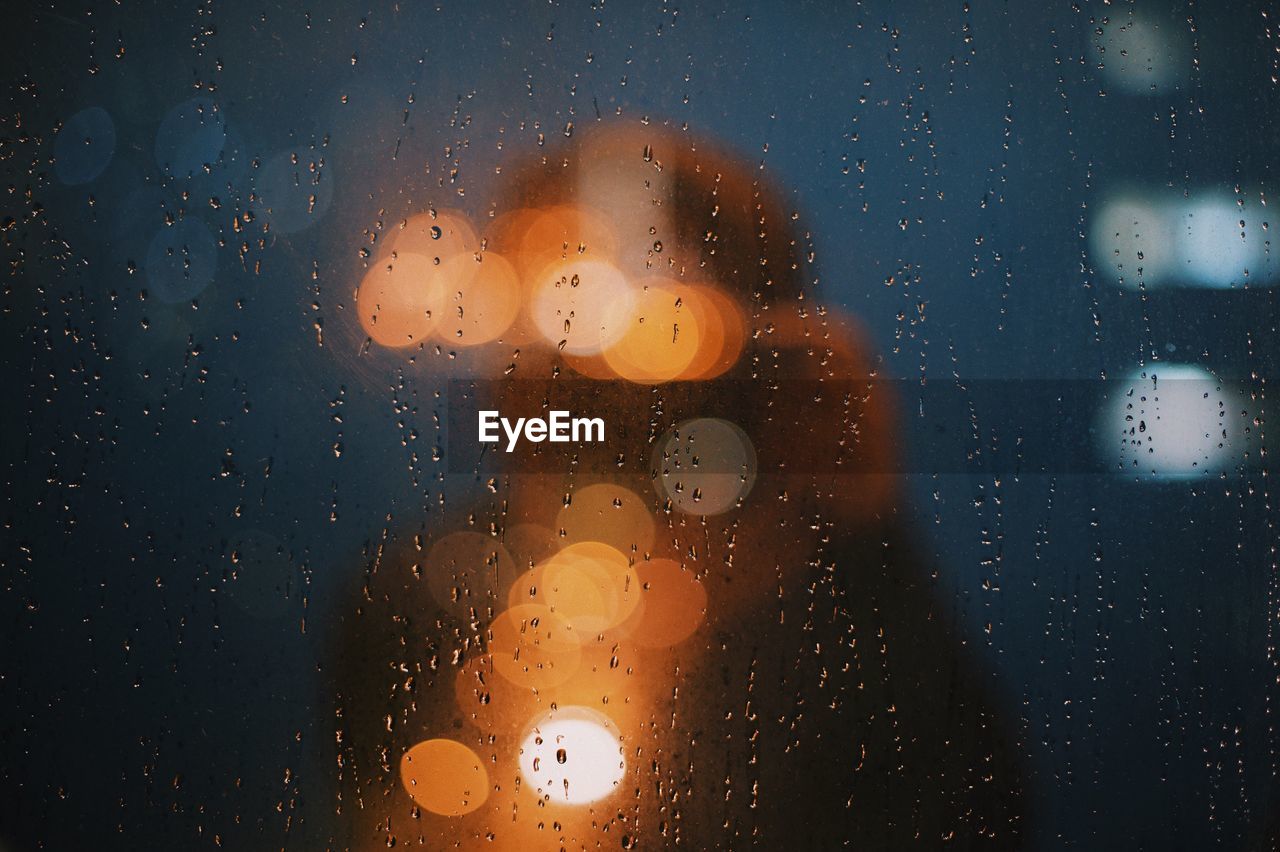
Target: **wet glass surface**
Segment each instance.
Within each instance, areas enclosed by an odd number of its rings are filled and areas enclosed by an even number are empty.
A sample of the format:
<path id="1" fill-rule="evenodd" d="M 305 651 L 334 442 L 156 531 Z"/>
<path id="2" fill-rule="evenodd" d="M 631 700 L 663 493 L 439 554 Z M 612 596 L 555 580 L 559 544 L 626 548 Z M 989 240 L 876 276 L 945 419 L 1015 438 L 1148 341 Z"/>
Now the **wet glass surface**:
<path id="1" fill-rule="evenodd" d="M 0 606 L 0 849 L 529 849 L 1272 848 L 1280 841 L 1276 637 L 1280 598 L 1269 423 L 1280 279 L 1271 226 L 1280 53 L 1275 10 L 1265 4 L 1079 3 L 1055 7 L 977 3 L 252 5 L 236 1 L 176 7 L 154 3 L 10 8 L 0 132 L 4 428 Z"/>

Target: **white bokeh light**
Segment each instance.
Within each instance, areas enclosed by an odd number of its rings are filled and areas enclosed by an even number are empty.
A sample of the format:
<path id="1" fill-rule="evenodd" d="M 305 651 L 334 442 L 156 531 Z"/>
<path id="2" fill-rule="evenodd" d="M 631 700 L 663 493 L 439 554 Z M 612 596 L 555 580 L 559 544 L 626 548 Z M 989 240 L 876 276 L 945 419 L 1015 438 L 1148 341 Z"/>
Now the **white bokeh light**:
<path id="1" fill-rule="evenodd" d="M 631 321 L 635 295 L 628 280 L 616 266 L 606 261 L 571 259 L 549 265 L 536 275 L 529 310 L 535 326 L 546 341 L 573 355 L 593 355 L 614 344 L 624 335 Z"/>
<path id="2" fill-rule="evenodd" d="M 1159 283 L 1165 277 L 1173 259 L 1173 235 L 1166 212 L 1162 206 L 1139 197 L 1125 195 L 1106 200 L 1100 205 L 1098 214 L 1092 221 L 1090 232 L 1091 249 L 1099 266 L 1113 274 L 1118 282 L 1135 289 L 1142 283 L 1149 286 Z"/>
<path id="3" fill-rule="evenodd" d="M 1089 230 L 1090 250 L 1099 273 L 1130 289 L 1161 286 L 1228 288 L 1271 286 L 1276 284 L 1278 264 L 1272 260 L 1269 219 L 1263 194 L 1250 201 L 1243 195 L 1222 188 L 1185 194 L 1124 192 L 1111 195 L 1097 204 Z"/>
<path id="4" fill-rule="evenodd" d="M 1229 471 L 1244 463 L 1248 424 L 1251 420 L 1245 395 L 1204 368 L 1188 364 L 1167 364 L 1138 369 L 1127 376 L 1105 404 L 1098 429 L 1105 454 L 1120 470 L 1164 479 L 1192 477 Z"/>
<path id="5" fill-rule="evenodd" d="M 519 761 L 522 776 L 547 802 L 580 805 L 598 801 L 614 792 L 626 771 L 620 735 L 612 721 L 602 714 L 585 707 L 571 706 L 553 710 L 533 725 L 522 744 Z"/>
<path id="6" fill-rule="evenodd" d="M 1191 66 L 1191 53 L 1189 41 L 1172 23 L 1164 24 L 1141 17 L 1122 13 L 1107 17 L 1093 33 L 1099 71 L 1109 84 L 1130 94 L 1158 93 L 1162 88 L 1175 87 L 1187 79 Z"/>
<path id="7" fill-rule="evenodd" d="M 1190 282 L 1204 286 L 1221 287 L 1240 286 L 1258 270 L 1262 262 L 1261 234 L 1250 229 L 1236 204 L 1227 197 L 1212 197 L 1193 201 L 1185 207 L 1176 230 L 1177 252 L 1180 268 L 1176 274 Z"/>

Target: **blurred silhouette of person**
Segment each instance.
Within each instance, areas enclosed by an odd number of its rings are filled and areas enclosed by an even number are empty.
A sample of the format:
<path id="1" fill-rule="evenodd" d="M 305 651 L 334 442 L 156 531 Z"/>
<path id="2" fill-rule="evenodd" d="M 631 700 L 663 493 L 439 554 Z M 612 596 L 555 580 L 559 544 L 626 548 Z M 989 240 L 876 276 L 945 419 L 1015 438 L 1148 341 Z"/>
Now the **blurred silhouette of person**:
<path id="1" fill-rule="evenodd" d="M 598 130 L 515 170 L 497 216 L 480 229 L 481 250 L 507 257 L 524 282 L 520 320 L 490 345 L 509 368 L 488 387 L 490 405 L 508 416 L 535 416 L 554 408 L 604 417 L 607 440 L 564 447 L 524 441 L 500 459 L 491 501 L 472 510 L 468 528 L 501 545 L 502 559 L 432 552 L 450 530 L 412 527 L 369 547 L 359 582 L 335 617 L 330 670 L 335 698 L 342 826 L 331 842 L 351 850 L 423 842 L 434 848 L 901 848 L 1017 848 L 1025 827 L 1013 733 L 933 588 L 935 573 L 898 508 L 893 400 L 854 321 L 822 306 L 810 240 L 756 171 L 683 132 L 645 126 Z M 599 682 L 514 689 L 491 666 L 496 630 L 528 570 L 584 532 L 563 519 L 593 484 L 620 494 L 584 526 L 640 566 L 662 559 L 680 565 L 706 592 L 705 620 L 680 644 L 637 651 L 607 629 L 584 638 L 583 661 L 599 646 Z M 628 771 L 613 793 L 589 805 L 562 806 L 520 777 L 516 758 L 530 717 L 569 700 L 593 703 L 619 725 Z M 452 818 L 416 809 L 397 769 L 404 751 L 430 737 L 455 738 L 474 749 L 489 770 L 485 805 Z M 711 498 L 672 483 L 669 437 L 696 417 L 733 421 L 755 453 L 748 476 L 702 481 L 741 486 L 733 499 L 704 514 Z M 652 326 L 610 330 L 613 295 L 597 296 L 605 262 L 637 291 Z M 610 509 L 651 519 L 652 524 L 610 526 Z M 616 340 L 625 358 L 591 344 L 603 336 Z M 651 327 L 673 310 L 678 318 L 658 333 Z M 688 352 L 706 344 L 716 350 L 700 361 Z"/>

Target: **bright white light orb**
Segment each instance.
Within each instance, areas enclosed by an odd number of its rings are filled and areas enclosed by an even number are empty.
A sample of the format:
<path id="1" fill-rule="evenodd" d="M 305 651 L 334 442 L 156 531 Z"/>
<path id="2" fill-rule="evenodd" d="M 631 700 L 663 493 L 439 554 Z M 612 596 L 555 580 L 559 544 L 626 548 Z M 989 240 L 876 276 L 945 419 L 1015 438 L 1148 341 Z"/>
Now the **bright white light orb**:
<path id="1" fill-rule="evenodd" d="M 1280 264 L 1273 256 L 1268 213 L 1265 206 L 1220 189 L 1198 191 L 1188 199 L 1164 193 L 1129 193 L 1110 196 L 1098 205 L 1090 223 L 1090 248 L 1098 272 L 1129 288 L 1164 286 L 1222 288 L 1273 286 L 1280 277 Z"/>
<path id="2" fill-rule="evenodd" d="M 519 761 L 522 777 L 549 803 L 580 805 L 597 801 L 613 794 L 625 773 L 625 761 L 619 732 L 611 719 L 586 707 L 570 706 L 552 710 L 531 728 L 522 745 Z"/>
<path id="3" fill-rule="evenodd" d="M 627 279 L 613 264 L 603 261 L 574 258 L 553 264 L 536 274 L 529 311 L 533 322 L 546 341 L 573 355 L 592 355 L 618 342 L 629 327 L 635 298 Z"/>
<path id="4" fill-rule="evenodd" d="M 1251 227 L 1234 202 L 1228 197 L 1215 197 L 1198 200 L 1187 206 L 1176 230 L 1181 277 L 1203 286 L 1222 287 L 1239 286 L 1260 274 L 1264 259 L 1262 249 L 1263 233 L 1260 227 Z"/>
<path id="5" fill-rule="evenodd" d="M 1251 420 L 1245 395 L 1200 366 L 1185 364 L 1167 364 L 1138 369 L 1125 378 L 1103 410 L 1099 431 L 1103 449 L 1122 471 L 1164 479 L 1179 479 L 1228 471 L 1245 462 L 1246 429 Z"/>

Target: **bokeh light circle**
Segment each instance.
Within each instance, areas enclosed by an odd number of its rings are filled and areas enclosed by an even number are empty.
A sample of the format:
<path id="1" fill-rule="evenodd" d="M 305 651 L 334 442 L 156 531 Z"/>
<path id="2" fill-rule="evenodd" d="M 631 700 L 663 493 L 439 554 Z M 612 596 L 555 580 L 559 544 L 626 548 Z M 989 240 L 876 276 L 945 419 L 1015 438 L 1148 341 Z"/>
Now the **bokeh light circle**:
<path id="1" fill-rule="evenodd" d="M 264 164 L 255 181 L 255 195 L 257 206 L 271 231 L 286 235 L 297 233 L 316 223 L 329 209 L 333 195 L 333 168 L 318 154 L 304 150 L 298 153 L 288 151 L 277 154 Z"/>
<path id="2" fill-rule="evenodd" d="M 751 492 L 757 473 L 757 460 L 753 444 L 745 432 L 733 422 L 718 418 L 697 418 L 680 423 L 658 440 L 653 459 L 654 483 L 660 497 L 670 500 L 673 507 L 682 513 L 700 515 L 714 515 L 729 511 Z"/>
<path id="3" fill-rule="evenodd" d="M 536 722 L 525 736 L 520 752 L 519 763 L 522 777 L 547 803 L 571 805 L 588 804 L 607 797 L 615 791 L 625 775 L 626 764 L 619 732 L 613 722 L 605 715 L 586 707 L 568 706 L 551 711 Z"/>
<path id="4" fill-rule="evenodd" d="M 408 253 L 420 254 L 429 257 L 438 266 L 460 255 L 474 256 L 480 251 L 480 242 L 468 217 L 459 211 L 451 210 L 429 210 L 409 217 L 392 228 L 383 243 L 380 255 Z"/>
<path id="5" fill-rule="evenodd" d="M 226 134 L 225 120 L 217 105 L 208 97 L 196 97 L 175 106 L 164 117 L 157 132 L 155 150 L 157 164 L 165 173 L 182 178 L 190 177 L 217 160 L 225 144 Z"/>
<path id="6" fill-rule="evenodd" d="M 1159 21 L 1118 11 L 1104 19 L 1093 32 L 1097 63 L 1105 79 L 1117 87 L 1131 94 L 1150 94 L 1165 86 L 1176 86 L 1187 78 L 1192 66 L 1190 46 L 1171 20 L 1162 26 Z"/>
<path id="7" fill-rule="evenodd" d="M 1245 395 L 1201 366 L 1190 364 L 1163 364 L 1135 370 L 1121 381 L 1102 411 L 1098 430 L 1102 449 L 1121 472 L 1130 472 L 1162 479 L 1177 479 L 1221 473 L 1245 463 L 1246 426 L 1251 420 Z"/>
<path id="8" fill-rule="evenodd" d="M 530 215 L 514 221 L 512 225 L 520 228 L 517 266 L 527 275 L 536 276 L 548 266 L 566 261 L 581 260 L 613 261 L 617 250 L 617 238 L 612 228 L 601 215 L 586 207 L 570 205 L 562 205 L 535 211 Z"/>
<path id="9" fill-rule="evenodd" d="M 553 554 L 519 577 L 509 591 L 509 602 L 513 611 L 521 605 L 534 604 L 545 606 L 572 627 L 574 636 L 583 641 L 626 620 L 639 604 L 639 581 L 626 556 L 615 548 L 602 542 L 590 541 L 572 544 Z"/>
<path id="10" fill-rule="evenodd" d="M 546 341 L 570 354 L 583 355 L 596 353 L 618 341 L 629 327 L 634 295 L 625 277 L 617 267 L 605 261 L 573 259 L 547 266 L 535 279 L 530 294 L 530 315 L 536 328 Z"/>
<path id="11" fill-rule="evenodd" d="M 366 334 L 378 345 L 394 348 L 421 345 L 436 326 L 442 300 L 442 287 L 437 268 L 432 259 L 423 254 L 399 253 L 392 259 L 377 263 L 366 273 L 359 286 L 356 297 L 357 315 Z"/>
<path id="12" fill-rule="evenodd" d="M 1179 266 L 1178 274 L 1188 282 L 1201 286 L 1224 287 L 1239 286 L 1258 273 L 1263 260 L 1261 228 L 1250 228 L 1231 198 L 1210 196 L 1196 200 L 1186 206 L 1180 218 L 1176 232 Z"/>
<path id="13" fill-rule="evenodd" d="M 647 502 L 628 488 L 612 483 L 597 483 L 574 490 L 570 495 L 568 503 L 561 508 L 556 517 L 556 528 L 566 542 L 600 541 L 610 545 L 623 553 L 648 551 L 654 544 L 655 523 Z"/>
<path id="14" fill-rule="evenodd" d="M 707 380 L 723 374 L 737 362 L 746 338 L 745 326 L 740 309 L 726 296 L 713 287 L 703 285 L 684 290 L 683 298 L 694 312 L 699 328 L 699 340 L 697 352 L 679 378 L 694 380 Z"/>
<path id="15" fill-rule="evenodd" d="M 504 257 L 493 253 L 470 254 L 463 252 L 443 261 L 439 269 L 439 276 L 443 290 L 443 304 L 438 333 L 445 343 L 461 346 L 472 346 L 487 343 L 500 337 L 511 327 L 519 312 L 521 304 L 520 284 L 514 268 Z"/>
<path id="16" fill-rule="evenodd" d="M 400 775 L 403 786 L 417 805 L 430 812 L 445 816 L 461 816 L 476 810 L 487 800 L 489 792 L 488 774 L 482 761 L 472 749 L 454 740 L 436 738 L 420 742 L 404 753 L 400 763 Z"/>
<path id="17" fill-rule="evenodd" d="M 617 341 L 603 350 L 604 359 L 619 376 L 635 383 L 652 384 L 674 380 L 684 374 L 699 352 L 700 332 L 697 314 L 681 297 L 682 288 L 678 282 L 661 283 L 650 282 L 634 296 L 634 303 L 626 324 Z"/>
<path id="18" fill-rule="evenodd" d="M 540 573 L 537 583 L 541 590 L 541 597 L 552 611 L 567 619 L 580 639 L 602 632 L 624 621 L 639 604 L 640 584 L 625 555 L 609 545 L 599 542 L 579 542 L 565 548 L 547 560 L 537 569 Z"/>
<path id="19" fill-rule="evenodd" d="M 102 174 L 112 160 L 116 145 L 116 132 L 114 123 L 110 115 L 104 108 L 94 106 L 79 111 L 69 118 L 58 133 L 54 143 L 55 171 L 59 180 L 68 185 L 81 185 L 92 181 Z"/>

